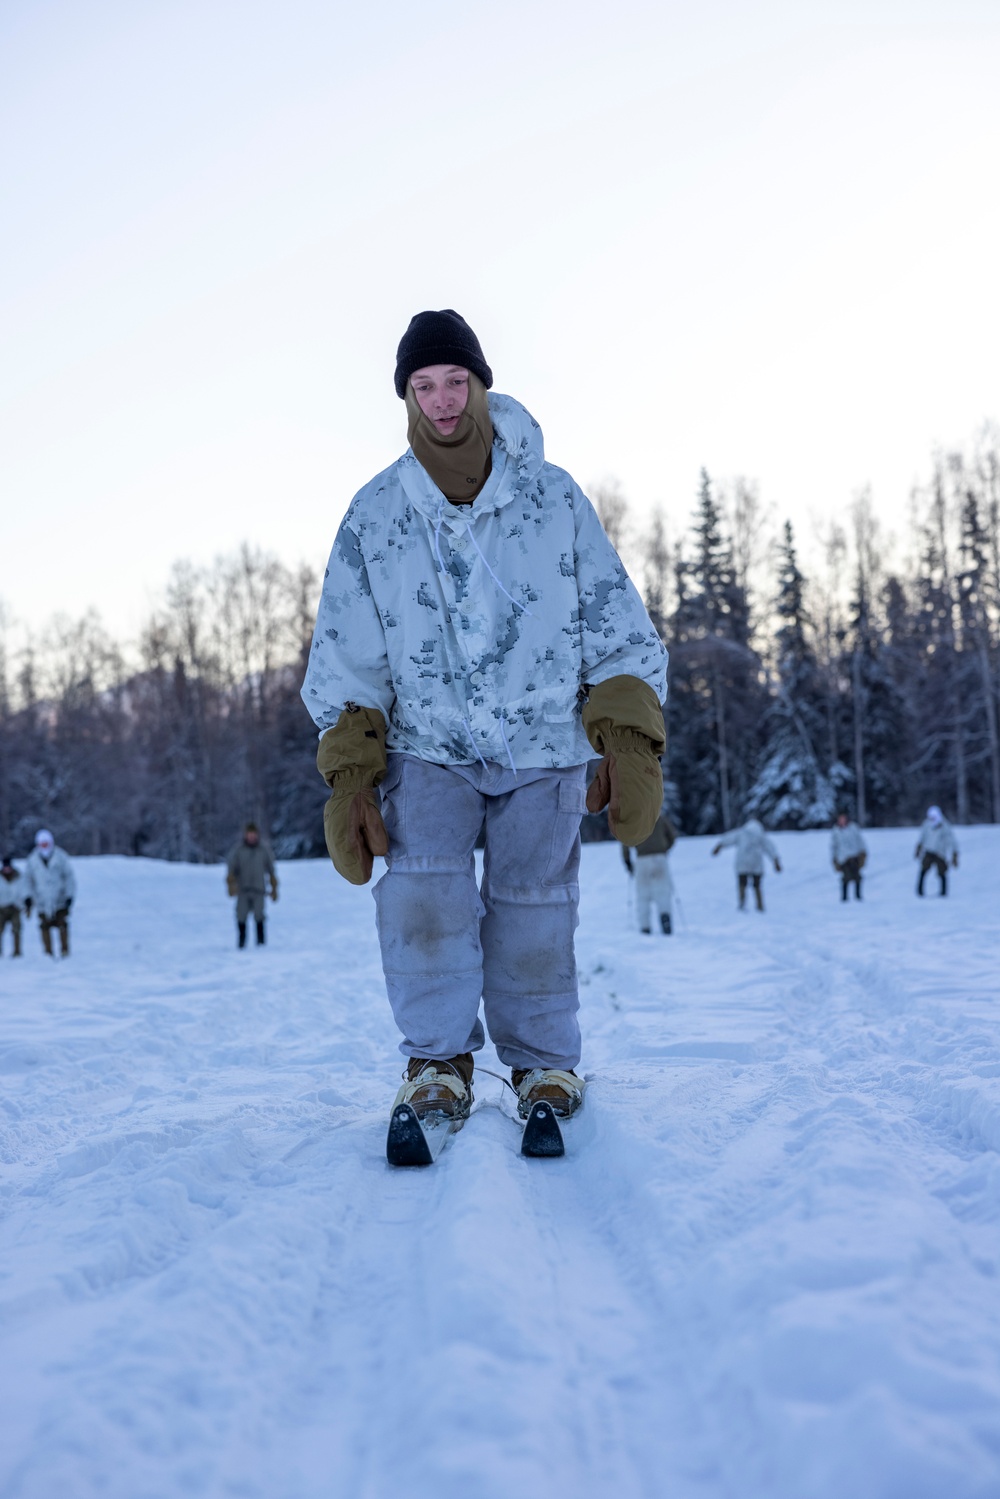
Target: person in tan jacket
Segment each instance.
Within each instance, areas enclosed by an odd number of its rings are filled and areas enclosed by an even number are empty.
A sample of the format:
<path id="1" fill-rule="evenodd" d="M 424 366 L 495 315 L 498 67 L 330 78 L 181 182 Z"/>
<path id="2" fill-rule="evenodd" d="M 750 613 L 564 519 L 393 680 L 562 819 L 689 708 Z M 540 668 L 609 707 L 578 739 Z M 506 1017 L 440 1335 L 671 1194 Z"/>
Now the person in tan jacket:
<path id="1" fill-rule="evenodd" d="M 265 944 L 265 878 L 270 880 L 270 897 L 275 902 L 278 897 L 278 884 L 273 856 L 269 846 L 261 840 L 259 830 L 255 822 L 247 822 L 241 842 L 235 844 L 227 859 L 227 892 L 237 898 L 236 913 L 238 933 L 238 946 L 242 948 L 246 946 L 248 916 L 252 910 L 256 925 L 256 942 L 258 946 Z"/>
<path id="2" fill-rule="evenodd" d="M 11 856 L 6 856 L 0 868 L 0 953 L 2 953 L 2 938 L 7 925 L 11 926 L 13 938 L 13 957 L 22 956 L 21 941 L 21 916 L 27 896 L 25 879 L 12 863 Z"/>
<path id="3" fill-rule="evenodd" d="M 665 812 L 661 812 L 650 836 L 635 848 L 635 862 L 633 867 L 632 852 L 626 844 L 622 848 L 622 857 L 630 875 L 634 873 L 636 915 L 640 932 L 644 934 L 652 934 L 651 906 L 664 936 L 672 933 L 673 884 L 667 856 L 677 838 L 677 831 Z"/>

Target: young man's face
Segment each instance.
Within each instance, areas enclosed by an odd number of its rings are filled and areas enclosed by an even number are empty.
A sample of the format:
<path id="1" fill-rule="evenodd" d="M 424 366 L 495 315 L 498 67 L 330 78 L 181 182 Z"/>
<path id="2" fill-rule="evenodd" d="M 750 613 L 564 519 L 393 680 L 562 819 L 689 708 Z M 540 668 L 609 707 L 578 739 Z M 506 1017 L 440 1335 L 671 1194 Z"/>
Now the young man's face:
<path id="1" fill-rule="evenodd" d="M 469 373 L 467 369 L 452 365 L 441 364 L 422 368 L 411 375 L 410 380 L 418 405 L 442 436 L 452 435 L 466 406 L 469 392 Z"/>

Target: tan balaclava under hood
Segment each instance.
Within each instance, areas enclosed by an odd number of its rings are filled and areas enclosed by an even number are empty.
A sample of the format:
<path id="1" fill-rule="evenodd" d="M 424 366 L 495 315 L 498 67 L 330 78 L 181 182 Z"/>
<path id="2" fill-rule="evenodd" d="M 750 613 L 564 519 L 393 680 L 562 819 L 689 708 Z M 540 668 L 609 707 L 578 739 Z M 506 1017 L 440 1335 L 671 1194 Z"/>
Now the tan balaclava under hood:
<path id="1" fill-rule="evenodd" d="M 405 390 L 405 401 L 408 418 L 408 438 L 414 454 L 446 498 L 456 503 L 472 503 L 491 473 L 491 453 L 494 433 L 489 412 L 486 386 L 469 370 L 468 380 L 469 388 L 467 403 L 452 436 L 442 436 L 428 417 L 421 410 L 408 379 Z"/>

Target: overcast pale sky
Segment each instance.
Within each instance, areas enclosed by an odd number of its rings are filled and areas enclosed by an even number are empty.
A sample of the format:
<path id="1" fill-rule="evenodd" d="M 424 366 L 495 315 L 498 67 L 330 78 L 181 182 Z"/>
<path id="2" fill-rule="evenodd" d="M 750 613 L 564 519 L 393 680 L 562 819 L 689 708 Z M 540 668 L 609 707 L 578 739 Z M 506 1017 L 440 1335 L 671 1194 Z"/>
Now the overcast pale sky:
<path id="1" fill-rule="evenodd" d="M 179 556 L 205 561 L 245 540 L 321 567 L 351 495 L 405 447 L 405 413 L 391 386 L 395 347 L 412 312 L 454 306 L 477 330 L 499 389 L 522 400 L 542 424 L 548 455 L 586 486 L 615 474 L 639 513 L 664 504 L 676 533 L 688 522 L 702 464 L 715 476 L 754 478 L 779 519 L 845 512 L 857 488 L 871 482 L 878 511 L 901 524 L 911 483 L 926 474 L 933 446 L 961 444 L 1000 409 L 1000 7 L 995 0 L 616 0 L 466 0 L 460 7 L 294 0 L 8 0 L 0 8 L 0 599 L 25 623 L 96 605 L 116 634 L 135 632 Z"/>

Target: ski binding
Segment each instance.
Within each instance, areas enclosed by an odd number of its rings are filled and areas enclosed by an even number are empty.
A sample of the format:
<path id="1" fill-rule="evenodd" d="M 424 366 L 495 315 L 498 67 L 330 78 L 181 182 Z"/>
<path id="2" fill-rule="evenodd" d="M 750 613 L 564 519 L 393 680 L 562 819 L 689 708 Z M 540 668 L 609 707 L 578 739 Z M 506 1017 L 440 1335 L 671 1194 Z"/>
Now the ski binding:
<path id="1" fill-rule="evenodd" d="M 531 1106 L 523 1129 L 521 1151 L 522 1156 L 534 1158 L 552 1158 L 564 1155 L 565 1147 L 561 1128 L 551 1103 L 541 1100 Z"/>
<path id="2" fill-rule="evenodd" d="M 427 1166 L 433 1164 L 441 1152 L 448 1138 L 465 1121 L 449 1119 L 441 1115 L 426 1115 L 422 1121 L 410 1104 L 402 1103 L 393 1110 L 389 1125 L 386 1148 L 387 1162 L 394 1166 Z"/>

